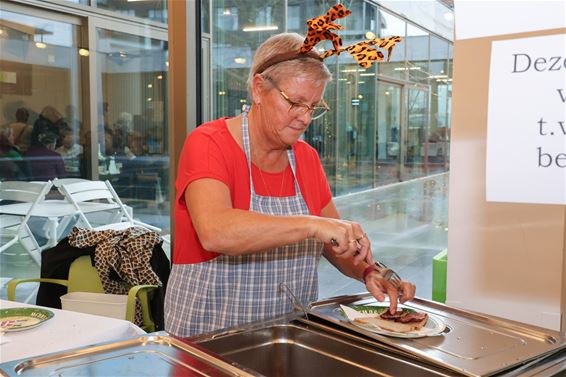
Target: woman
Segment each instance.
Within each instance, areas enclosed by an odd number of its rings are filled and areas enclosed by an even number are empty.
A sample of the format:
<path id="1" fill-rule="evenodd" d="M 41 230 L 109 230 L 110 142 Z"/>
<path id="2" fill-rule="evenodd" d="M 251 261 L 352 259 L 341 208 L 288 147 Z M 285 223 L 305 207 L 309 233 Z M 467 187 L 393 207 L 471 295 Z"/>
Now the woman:
<path id="1" fill-rule="evenodd" d="M 317 298 L 317 264 L 322 254 L 346 275 L 365 282 L 367 289 L 381 302 L 388 293 L 395 311 L 398 297 L 398 290 L 374 270 L 369 241 L 359 224 L 339 219 L 320 160 L 315 150 L 300 139 L 312 120 L 329 109 L 322 98 L 331 74 L 315 53 L 297 54 L 304 38 L 296 34 L 281 34 L 272 37 L 261 45 L 255 55 L 248 81 L 248 89 L 253 102 L 250 109 L 237 117 L 220 119 L 203 125 L 192 132 L 186 141 L 179 164 L 175 210 L 176 231 L 172 273 L 168 285 L 165 304 L 166 330 L 177 336 L 188 336 L 279 315 L 293 310 L 292 304 L 281 288 L 282 283 L 305 305 Z M 404 281 L 400 287 L 403 302 L 414 297 L 415 286 Z"/>

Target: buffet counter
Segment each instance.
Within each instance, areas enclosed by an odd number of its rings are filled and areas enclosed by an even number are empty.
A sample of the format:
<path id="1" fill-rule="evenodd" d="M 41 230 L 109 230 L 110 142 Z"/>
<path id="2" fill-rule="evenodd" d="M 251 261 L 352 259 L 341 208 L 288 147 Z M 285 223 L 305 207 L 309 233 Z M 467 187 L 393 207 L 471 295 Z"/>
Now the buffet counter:
<path id="1" fill-rule="evenodd" d="M 43 376 L 47 375 L 68 376 L 84 375 L 97 376 L 263 376 L 374 376 L 393 375 L 446 376 L 553 376 L 566 374 L 566 335 L 556 332 L 499 318 L 461 310 L 418 298 L 404 306 L 427 314 L 443 325 L 434 336 L 420 334 L 398 336 L 361 329 L 344 317 L 343 305 L 353 308 L 381 305 L 369 294 L 343 296 L 313 303 L 307 308 L 279 317 L 182 339 L 173 337 L 163 332 L 141 335 L 34 357 L 29 357 L 0 364 L 0 376 Z M 59 343 L 64 337 L 60 334 L 53 342 Z"/>

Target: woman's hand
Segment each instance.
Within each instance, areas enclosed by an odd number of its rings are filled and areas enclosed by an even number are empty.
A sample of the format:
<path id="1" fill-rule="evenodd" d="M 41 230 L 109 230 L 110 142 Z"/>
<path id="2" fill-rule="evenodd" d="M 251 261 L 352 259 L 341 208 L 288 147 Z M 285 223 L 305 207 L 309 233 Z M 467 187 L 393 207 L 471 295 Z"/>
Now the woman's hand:
<path id="1" fill-rule="evenodd" d="M 330 248 L 337 258 L 344 259 L 348 259 L 353 258 L 354 264 L 356 265 L 365 260 L 369 264 L 373 264 L 373 260 L 371 252 L 371 243 L 359 224 L 351 221 L 329 218 L 317 218 L 314 233 L 314 237 L 332 246 Z"/>
<path id="2" fill-rule="evenodd" d="M 390 313 L 395 313 L 397 309 L 397 304 L 398 298 L 401 303 L 412 300 L 414 298 L 416 290 L 416 286 L 408 281 L 401 281 L 399 287 L 394 286 L 392 283 L 383 278 L 378 271 L 371 271 L 365 278 L 365 283 L 367 290 L 380 302 L 384 302 L 386 293 L 389 297 L 390 305 Z"/>

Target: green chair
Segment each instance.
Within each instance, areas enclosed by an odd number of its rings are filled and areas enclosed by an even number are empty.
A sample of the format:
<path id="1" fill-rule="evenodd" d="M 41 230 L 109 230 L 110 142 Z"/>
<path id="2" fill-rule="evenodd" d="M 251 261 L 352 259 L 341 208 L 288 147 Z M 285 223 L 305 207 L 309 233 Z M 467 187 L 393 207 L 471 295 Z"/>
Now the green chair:
<path id="1" fill-rule="evenodd" d="M 67 292 L 80 292 L 105 293 L 100 278 L 96 269 L 91 263 L 91 257 L 87 255 L 78 258 L 74 260 L 69 269 L 68 279 L 52 279 L 44 278 L 14 279 L 8 282 L 7 286 L 8 300 L 15 301 L 16 297 L 16 288 L 18 284 L 29 282 L 38 282 L 59 284 L 67 287 Z M 149 302 L 149 292 L 159 287 L 155 285 L 138 285 L 129 288 L 126 312 L 126 320 L 134 322 L 136 297 L 141 304 L 143 322 L 142 329 L 147 332 L 151 332 L 155 331 L 155 324 L 150 311 Z"/>

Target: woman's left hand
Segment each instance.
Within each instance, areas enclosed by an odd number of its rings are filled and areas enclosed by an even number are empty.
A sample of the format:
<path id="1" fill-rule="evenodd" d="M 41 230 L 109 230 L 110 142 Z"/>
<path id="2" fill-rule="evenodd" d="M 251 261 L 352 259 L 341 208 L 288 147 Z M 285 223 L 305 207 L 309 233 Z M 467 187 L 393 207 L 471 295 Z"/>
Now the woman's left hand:
<path id="1" fill-rule="evenodd" d="M 394 286 L 391 282 L 383 278 L 383 276 L 377 271 L 372 271 L 365 277 L 365 283 L 367 290 L 380 302 L 384 302 L 386 293 L 388 295 L 390 303 L 390 313 L 395 313 L 397 309 L 397 303 L 398 299 L 402 303 L 414 299 L 416 290 L 416 286 L 410 282 L 402 280 L 398 287 Z"/>

